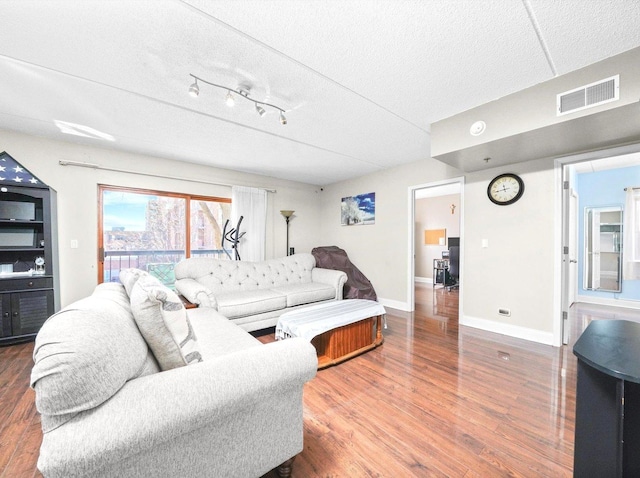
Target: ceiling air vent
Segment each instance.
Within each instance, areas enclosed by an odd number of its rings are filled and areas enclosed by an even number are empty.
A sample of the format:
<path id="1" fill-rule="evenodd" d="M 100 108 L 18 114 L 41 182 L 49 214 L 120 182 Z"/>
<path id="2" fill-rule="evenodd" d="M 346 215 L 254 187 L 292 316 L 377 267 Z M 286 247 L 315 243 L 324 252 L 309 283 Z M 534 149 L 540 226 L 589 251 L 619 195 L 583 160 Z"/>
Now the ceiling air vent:
<path id="1" fill-rule="evenodd" d="M 560 116 L 589 108 L 609 102 L 615 101 L 619 99 L 619 74 L 612 77 L 571 90 L 557 95 L 557 115 Z"/>

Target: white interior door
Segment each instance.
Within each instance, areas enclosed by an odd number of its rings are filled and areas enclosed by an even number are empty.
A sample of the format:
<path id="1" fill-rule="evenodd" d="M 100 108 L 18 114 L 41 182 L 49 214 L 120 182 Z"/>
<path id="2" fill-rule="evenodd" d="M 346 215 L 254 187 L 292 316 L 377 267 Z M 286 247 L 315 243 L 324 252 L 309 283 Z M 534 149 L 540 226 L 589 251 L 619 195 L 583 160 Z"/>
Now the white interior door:
<path id="1" fill-rule="evenodd" d="M 600 233 L 600 211 L 592 211 L 592 215 L 591 228 L 590 232 L 592 241 L 592 252 L 591 283 L 593 289 L 599 289 L 601 280 L 600 275 L 601 262 L 600 257 L 601 252 Z"/>
<path id="2" fill-rule="evenodd" d="M 576 300 L 578 277 L 578 194 L 572 189 L 569 195 L 569 238 L 568 242 L 569 252 L 569 259 L 568 278 L 569 282 L 568 287 L 568 304 L 569 308 Z"/>

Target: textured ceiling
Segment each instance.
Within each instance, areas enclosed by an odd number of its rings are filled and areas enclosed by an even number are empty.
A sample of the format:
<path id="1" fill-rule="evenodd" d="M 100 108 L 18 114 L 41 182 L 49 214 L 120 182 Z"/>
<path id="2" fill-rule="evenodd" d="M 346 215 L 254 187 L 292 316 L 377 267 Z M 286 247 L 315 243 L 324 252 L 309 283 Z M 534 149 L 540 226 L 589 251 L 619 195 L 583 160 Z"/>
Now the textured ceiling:
<path id="1" fill-rule="evenodd" d="M 640 45 L 640 2 L 633 0 L 434 0 L 427 1 L 319 0 L 58 1 L 3 0 L 0 5 L 0 128 L 75 142 L 170 158 L 319 185 L 323 185 L 430 157 L 429 124 Z M 238 99 L 234 108 L 225 106 L 223 91 L 200 83 L 200 97 L 189 97 L 190 74 L 236 89 L 239 84 L 251 85 L 251 97 L 285 108 L 288 125 L 280 125 L 275 109 L 260 118 L 251 103 Z"/>

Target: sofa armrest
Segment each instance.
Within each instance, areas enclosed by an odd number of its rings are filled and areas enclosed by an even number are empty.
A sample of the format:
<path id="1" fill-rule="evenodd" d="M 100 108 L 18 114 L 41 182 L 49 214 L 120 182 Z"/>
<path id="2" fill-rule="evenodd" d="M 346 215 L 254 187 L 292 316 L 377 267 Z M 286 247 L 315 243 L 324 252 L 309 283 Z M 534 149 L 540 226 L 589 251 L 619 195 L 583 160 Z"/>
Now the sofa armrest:
<path id="1" fill-rule="evenodd" d="M 175 284 L 176 290 L 190 302 L 205 307 L 213 308 L 217 310 L 217 302 L 215 296 L 212 291 L 195 280 L 188 278 L 175 280 Z"/>
<path id="2" fill-rule="evenodd" d="M 301 338 L 294 338 L 245 349 L 203 362 L 142 377 L 128 382 L 110 399 L 94 409 L 81 413 L 62 426 L 45 434 L 39 463 L 45 476 L 74 476 L 90 476 L 96 470 L 139 454 L 143 454 L 167 443 L 176 443 L 196 430 L 207 428 L 216 428 L 216 424 L 233 421 L 238 415 L 246 415 L 258 404 L 264 404 L 265 400 L 278 400 L 292 395 L 301 397 L 303 385 L 315 376 L 317 368 L 316 350 L 309 342 Z"/>
<path id="3" fill-rule="evenodd" d="M 347 274 L 343 271 L 319 268 L 316 267 L 312 269 L 312 281 L 315 282 L 331 285 L 336 288 L 336 300 L 343 300 L 343 288 L 347 278 Z"/>

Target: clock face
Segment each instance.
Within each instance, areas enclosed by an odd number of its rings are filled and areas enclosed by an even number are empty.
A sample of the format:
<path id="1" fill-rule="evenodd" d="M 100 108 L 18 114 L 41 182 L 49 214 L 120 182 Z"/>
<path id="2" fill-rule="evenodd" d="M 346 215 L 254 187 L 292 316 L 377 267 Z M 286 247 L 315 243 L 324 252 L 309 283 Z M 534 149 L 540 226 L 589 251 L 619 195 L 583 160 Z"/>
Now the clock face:
<path id="1" fill-rule="evenodd" d="M 512 204 L 522 197 L 524 190 L 524 184 L 521 178 L 515 174 L 507 173 L 495 177 L 489 184 L 487 191 L 489 199 L 494 203 L 498 205 L 507 205 Z"/>

